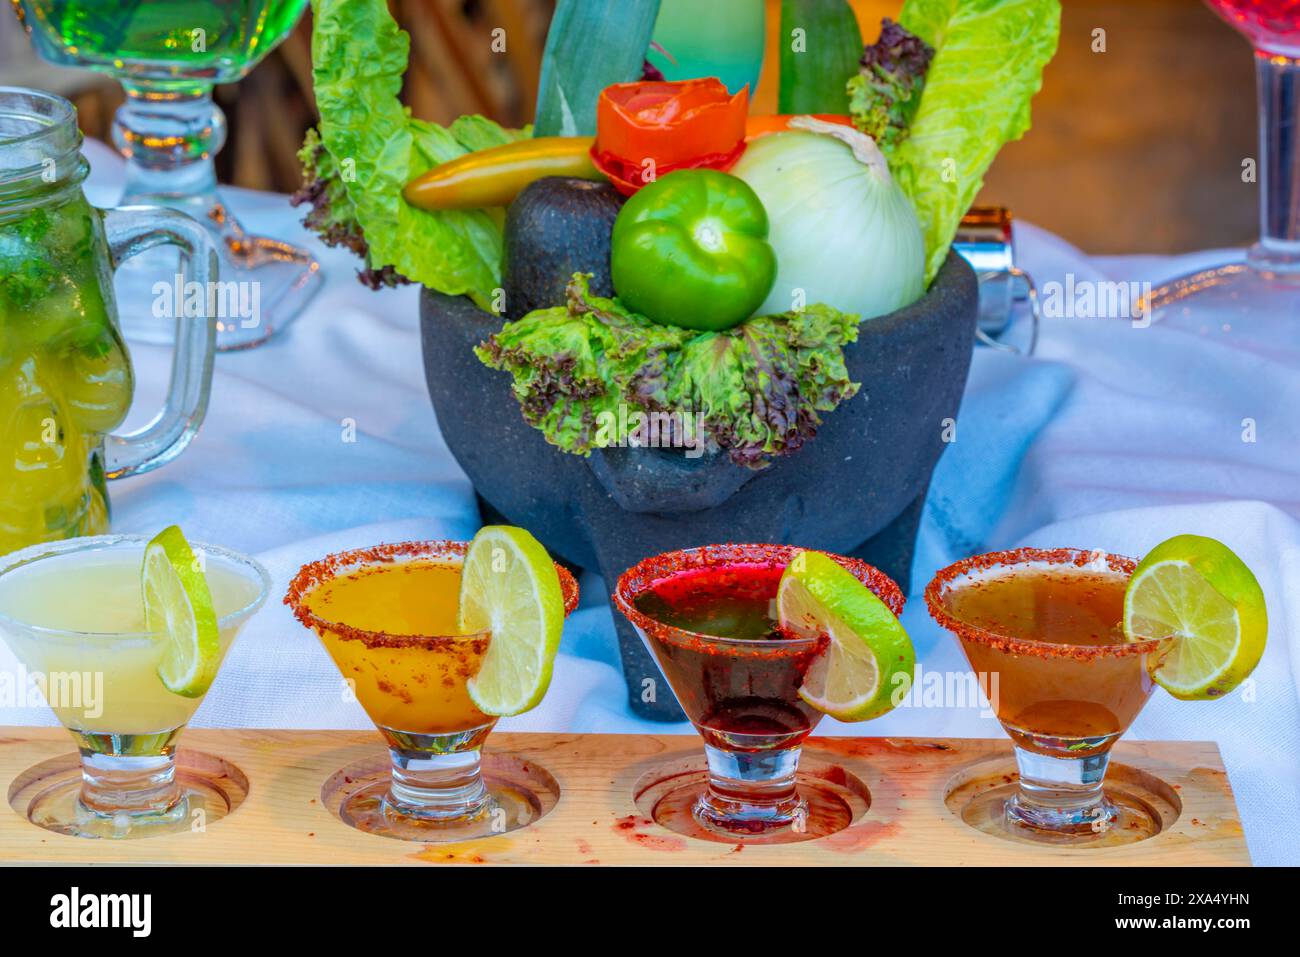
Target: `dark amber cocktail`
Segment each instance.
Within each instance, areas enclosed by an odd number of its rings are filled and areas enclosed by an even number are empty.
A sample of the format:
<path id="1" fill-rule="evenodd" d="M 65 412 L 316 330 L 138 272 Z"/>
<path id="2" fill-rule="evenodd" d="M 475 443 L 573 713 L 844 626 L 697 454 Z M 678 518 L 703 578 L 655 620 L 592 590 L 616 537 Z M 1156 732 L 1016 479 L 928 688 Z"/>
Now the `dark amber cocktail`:
<path id="1" fill-rule="evenodd" d="M 946 604 L 953 617 L 985 633 L 980 636 L 964 631 L 957 633 L 972 668 L 978 673 L 1000 675 L 996 713 L 1017 744 L 1032 750 L 1052 752 L 1054 747 L 1037 744 L 1038 737 L 1074 739 L 1076 753 L 1104 748 L 1131 724 L 1156 687 L 1145 667 L 1144 656 L 1126 642 L 1121 625 L 1127 574 L 1066 567 L 1070 570 L 1047 567 L 1000 575 L 950 591 Z M 1025 648 L 1015 654 L 1017 641 L 1055 646 L 1051 649 Z M 989 642 L 988 634 L 1017 636 Z"/>
<path id="2" fill-rule="evenodd" d="M 1112 746 L 1134 721 L 1155 688 L 1149 670 L 1163 643 L 1159 640 L 1128 641 L 1122 628 L 1125 589 L 1137 563 L 1125 557 L 1072 549 L 1025 549 L 977 556 L 941 570 L 926 589 L 926 602 L 933 617 L 957 637 L 971 666 L 990 693 L 997 717 L 1013 740 L 1020 771 L 1019 792 L 1006 804 L 1009 820 L 1044 831 L 1089 836 L 1115 825 L 1122 812 L 1103 792 L 1102 784 Z"/>

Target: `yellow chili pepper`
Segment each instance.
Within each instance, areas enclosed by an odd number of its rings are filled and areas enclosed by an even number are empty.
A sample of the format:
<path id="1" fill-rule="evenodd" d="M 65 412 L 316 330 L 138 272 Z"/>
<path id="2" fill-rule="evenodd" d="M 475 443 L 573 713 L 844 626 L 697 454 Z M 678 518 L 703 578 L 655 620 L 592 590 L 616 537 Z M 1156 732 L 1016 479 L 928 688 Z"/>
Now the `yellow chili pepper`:
<path id="1" fill-rule="evenodd" d="M 534 137 L 467 154 L 436 166 L 407 184 L 403 191 L 404 198 L 413 205 L 430 210 L 469 209 L 508 205 L 528 184 L 547 176 L 572 177 L 598 181 L 606 178 L 593 165 L 590 154 L 593 137 Z"/>

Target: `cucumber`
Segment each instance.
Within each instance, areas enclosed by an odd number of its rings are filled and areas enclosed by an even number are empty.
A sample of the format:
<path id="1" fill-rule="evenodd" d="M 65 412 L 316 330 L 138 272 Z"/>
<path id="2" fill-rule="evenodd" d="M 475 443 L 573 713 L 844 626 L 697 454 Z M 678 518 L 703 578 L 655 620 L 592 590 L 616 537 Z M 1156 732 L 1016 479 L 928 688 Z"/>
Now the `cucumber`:
<path id="1" fill-rule="evenodd" d="M 779 114 L 849 114 L 848 80 L 857 72 L 865 44 L 853 10 L 847 0 L 783 0 L 781 9 Z"/>

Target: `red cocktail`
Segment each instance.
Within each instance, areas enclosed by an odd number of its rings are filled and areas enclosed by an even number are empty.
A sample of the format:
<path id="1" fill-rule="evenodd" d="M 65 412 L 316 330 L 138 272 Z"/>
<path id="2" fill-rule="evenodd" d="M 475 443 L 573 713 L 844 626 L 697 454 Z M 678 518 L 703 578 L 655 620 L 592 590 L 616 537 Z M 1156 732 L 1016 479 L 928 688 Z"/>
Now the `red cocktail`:
<path id="1" fill-rule="evenodd" d="M 780 566 L 750 565 L 694 569 L 657 584 L 633 601 L 639 612 L 667 627 L 650 630 L 654 652 L 683 707 L 710 746 L 754 751 L 793 746 L 807 736 L 822 715 L 798 697 L 798 688 L 812 659 L 824 648 L 827 639 L 791 640 L 777 628 L 770 609 L 783 570 Z M 724 643 L 707 635 L 724 635 L 732 639 Z"/>
<path id="2" fill-rule="evenodd" d="M 1294 56 L 1300 53 L 1300 0 L 1207 0 L 1208 5 L 1225 20 L 1245 35 L 1258 49 L 1274 53 L 1288 54 Z"/>
<path id="3" fill-rule="evenodd" d="M 1255 49 L 1259 127 L 1259 151 L 1243 163 L 1242 180 L 1259 183 L 1260 239 L 1246 251 L 1244 262 L 1233 261 L 1172 279 L 1146 296 L 1139 304 L 1139 317 L 1221 342 L 1230 348 L 1253 352 L 1274 359 L 1280 354 L 1295 353 L 1291 325 L 1300 308 L 1300 0 L 1207 0 L 1207 5 L 1249 40 Z"/>
<path id="4" fill-rule="evenodd" d="M 784 568 L 801 549 L 774 545 L 720 545 L 668 553 L 645 560 L 623 575 L 612 594 L 616 606 L 634 625 L 659 664 L 685 712 L 704 739 L 710 781 L 693 805 L 696 818 L 706 825 L 729 831 L 758 832 L 794 824 L 808 809 L 794 785 L 801 745 L 822 716 L 801 698 L 798 688 L 827 645 L 827 636 L 795 637 L 780 629 L 773 606 Z M 905 600 L 896 584 L 877 569 L 858 560 L 831 556 L 873 592 L 897 615 Z"/>

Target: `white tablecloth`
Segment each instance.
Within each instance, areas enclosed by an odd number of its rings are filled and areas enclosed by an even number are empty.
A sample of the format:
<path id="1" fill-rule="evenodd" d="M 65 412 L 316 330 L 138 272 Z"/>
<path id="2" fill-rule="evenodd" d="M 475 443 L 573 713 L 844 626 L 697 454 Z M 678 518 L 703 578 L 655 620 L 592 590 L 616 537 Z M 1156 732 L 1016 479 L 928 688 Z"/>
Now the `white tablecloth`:
<path id="1" fill-rule="evenodd" d="M 906 623 L 925 671 L 965 671 L 957 644 L 930 621 L 918 594 L 937 564 L 973 551 L 1022 544 L 1083 545 L 1138 556 L 1169 535 L 1191 531 L 1225 540 L 1256 570 L 1267 596 L 1272 626 L 1267 652 L 1250 685 L 1223 702 L 1185 704 L 1158 692 L 1128 737 L 1217 741 L 1223 751 L 1256 864 L 1300 864 L 1300 639 L 1300 421 L 1300 370 L 1284 363 L 1232 355 L 1218 345 L 1156 327 L 1138 332 L 1125 321 L 1048 319 L 1037 358 L 1029 360 L 978 350 L 955 442 L 941 464 L 927 512 Z M 321 248 L 302 231 L 283 197 L 231 191 L 232 203 L 253 229 L 313 246 L 327 271 L 326 287 L 288 333 L 253 351 L 219 356 L 207 420 L 192 447 L 171 466 L 112 486 L 116 530 L 149 533 L 175 521 L 191 536 L 255 554 L 272 571 L 276 591 L 236 644 L 194 724 L 237 727 L 369 728 L 362 710 L 343 694 L 340 678 L 313 635 L 299 627 L 279 600 L 289 576 L 301 563 L 338 548 L 413 537 L 470 537 L 477 524 L 471 488 L 441 440 L 423 382 L 415 289 L 371 293 L 356 282 L 350 256 Z M 583 607 L 569 622 L 551 690 L 539 709 L 501 724 L 515 730 L 690 733 L 689 726 L 641 722 L 627 709 L 611 619 L 598 579 L 586 578 Z M 1220 256 L 1090 259 L 1048 233 L 1020 226 L 1020 260 L 1040 284 L 1065 277 L 1159 280 Z M 1002 736 L 996 721 L 974 708 L 918 706 L 900 708 L 869 726 L 870 735 Z M 163 347 L 134 346 L 133 355 L 140 383 L 133 419 L 142 419 L 160 400 L 170 357 Z M 91 199 L 111 206 L 121 181 L 118 158 L 92 142 Z M 0 724 L 53 722 L 44 708 L 0 709 Z M 825 719 L 817 733 L 848 734 L 864 730 Z M 1243 443 L 1241 421 L 1257 421 L 1257 442 Z M 0 670 L 17 666 L 0 648 Z"/>

